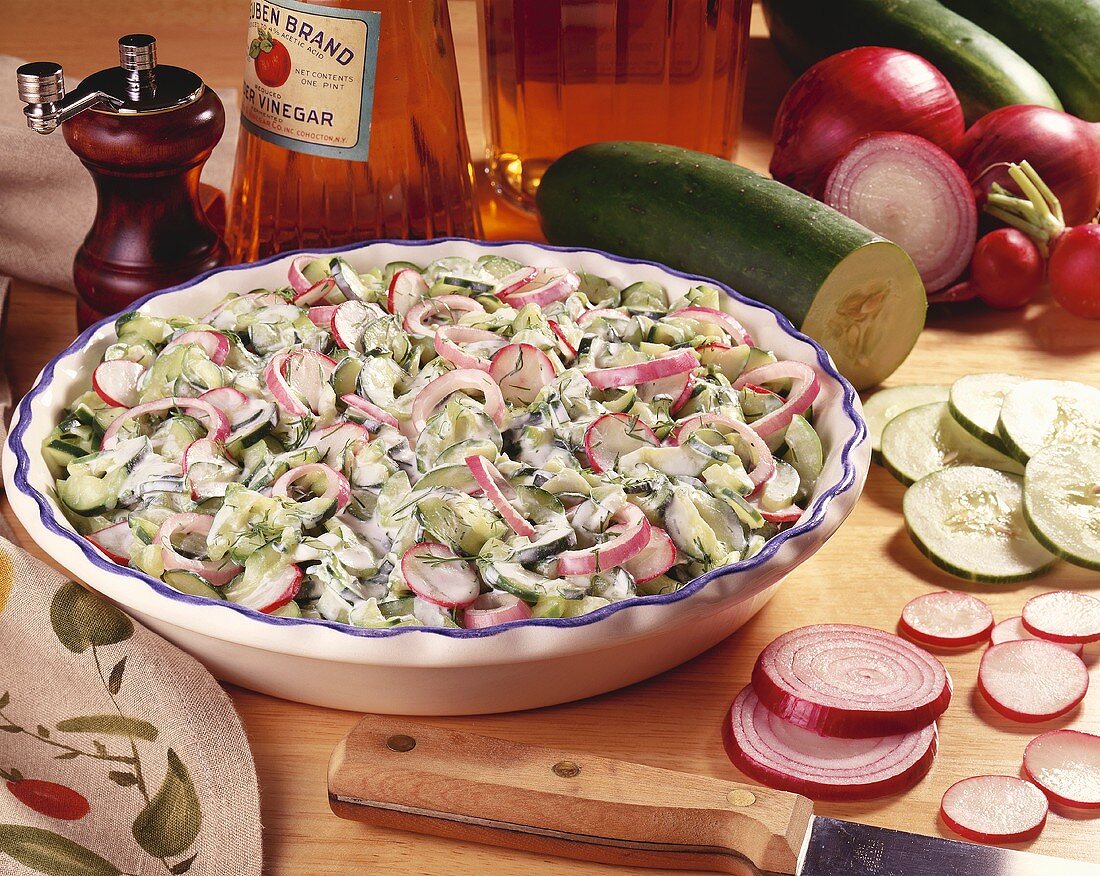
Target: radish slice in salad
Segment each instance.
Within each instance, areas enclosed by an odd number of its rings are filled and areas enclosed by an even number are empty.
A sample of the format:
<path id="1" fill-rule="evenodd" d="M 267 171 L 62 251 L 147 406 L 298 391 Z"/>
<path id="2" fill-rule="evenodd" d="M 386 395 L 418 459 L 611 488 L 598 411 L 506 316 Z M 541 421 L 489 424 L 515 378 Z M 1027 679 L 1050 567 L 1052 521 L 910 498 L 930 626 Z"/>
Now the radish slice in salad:
<path id="1" fill-rule="evenodd" d="M 497 591 L 481 594 L 463 613 L 463 626 L 468 629 L 482 629 L 513 621 L 532 618 L 531 607 L 514 595 Z"/>
<path id="2" fill-rule="evenodd" d="M 321 492 L 313 494 L 318 497 L 336 500 L 336 514 L 341 513 L 348 504 L 351 496 L 351 487 L 346 477 L 328 465 L 321 463 L 309 463 L 290 469 L 275 481 L 270 490 L 272 496 L 289 497 L 291 487 L 300 480 L 320 476 L 326 481 Z"/>
<path id="3" fill-rule="evenodd" d="M 318 305 L 309 307 L 308 315 L 310 320 L 316 325 L 321 328 L 331 331 L 335 313 L 339 305 Z"/>
<path id="4" fill-rule="evenodd" d="M 438 355 L 459 369 L 470 368 L 489 372 L 491 362 L 467 351 L 459 345 L 463 344 L 485 342 L 499 344 L 502 338 L 494 332 L 462 325 L 441 326 L 435 331 L 433 345 Z"/>
<path id="5" fill-rule="evenodd" d="M 601 473 L 613 471 L 622 456 L 647 445 L 659 446 L 660 442 L 655 433 L 637 417 L 621 413 L 613 413 L 600 416 L 589 425 L 584 434 L 584 447 L 586 456 L 590 465 L 594 471 Z"/>
<path id="6" fill-rule="evenodd" d="M 429 289 L 427 283 L 418 271 L 410 269 L 405 269 L 397 272 L 393 275 L 388 289 L 387 304 L 390 313 L 403 318 L 412 306 L 428 295 Z"/>
<path id="7" fill-rule="evenodd" d="M 109 406 L 131 408 L 138 404 L 139 399 L 138 382 L 147 370 L 144 366 L 136 362 L 125 360 L 112 360 L 103 362 L 92 373 L 92 386 L 97 395 Z"/>
<path id="8" fill-rule="evenodd" d="M 677 549 L 671 538 L 664 529 L 651 525 L 649 542 L 639 553 L 622 564 L 638 584 L 643 584 L 662 575 L 675 564 L 677 556 Z"/>
<path id="9" fill-rule="evenodd" d="M 484 406 L 491 419 L 500 427 L 504 422 L 507 411 L 504 399 L 496 382 L 486 373 L 475 369 L 458 369 L 441 375 L 432 380 L 418 393 L 413 402 L 411 414 L 411 423 L 413 431 L 418 434 L 422 432 L 428 418 L 438 405 L 453 393 L 467 390 L 481 393 L 484 397 Z"/>
<path id="10" fill-rule="evenodd" d="M 650 361 L 626 365 L 594 369 L 584 375 L 595 388 L 604 389 L 632 386 L 691 371 L 698 367 L 699 362 L 692 350 L 681 350 Z"/>
<path id="11" fill-rule="evenodd" d="M 124 521 L 91 533 L 87 536 L 88 540 L 111 560 L 116 563 L 129 566 L 134 537 L 128 522 Z"/>
<path id="12" fill-rule="evenodd" d="M 1042 831 L 1048 812 L 1048 802 L 1043 793 L 1031 783 L 1017 777 L 1000 775 L 985 775 L 964 779 L 952 785 L 943 795 L 940 813 L 942 820 L 952 831 L 974 842 L 994 844 L 1024 842 L 1035 838 Z"/>
<path id="13" fill-rule="evenodd" d="M 391 414 L 368 400 L 356 394 L 345 394 L 340 398 L 347 406 L 365 415 L 369 421 L 374 421 L 380 425 L 388 425 L 394 428 L 400 428 L 400 421 Z"/>
<path id="14" fill-rule="evenodd" d="M 533 304 L 542 307 L 568 297 L 580 288 L 580 278 L 576 273 L 565 268 L 554 267 L 540 270 L 533 278 L 519 288 L 508 292 L 498 292 L 498 296 L 509 306 L 519 309 L 529 304 Z"/>
<path id="15" fill-rule="evenodd" d="M 497 383 L 505 400 L 516 404 L 527 405 L 534 401 L 543 387 L 550 383 L 556 376 L 554 365 L 548 356 L 541 350 L 530 344 L 523 343 L 517 344 L 512 343 L 505 346 L 495 353 L 490 364 L 488 373 Z"/>
<path id="16" fill-rule="evenodd" d="M 164 567 L 169 570 L 176 569 L 192 572 L 200 576 L 212 586 L 219 587 L 226 585 L 238 574 L 242 571 L 241 567 L 224 560 L 220 561 L 204 560 L 181 554 L 173 544 L 172 539 L 174 535 L 191 536 L 198 543 L 196 552 L 205 551 L 205 540 L 213 521 L 213 517 L 196 513 L 176 513 L 165 519 L 155 535 L 154 542 L 160 545 Z"/>
<path id="17" fill-rule="evenodd" d="M 525 286 L 537 276 L 539 272 L 537 268 L 529 266 L 524 266 L 509 274 L 499 281 L 499 287 L 496 292 L 497 296 L 503 298 L 519 290 Z"/>
<path id="18" fill-rule="evenodd" d="M 930 769 L 937 747 L 937 731 L 934 723 L 906 733 L 858 739 L 839 739 L 823 737 L 783 720 L 766 708 L 750 685 L 743 689 L 735 700 L 723 725 L 723 738 L 728 756 L 736 767 L 767 786 L 819 799 L 839 800 L 867 799 L 908 790 Z"/>
<path id="19" fill-rule="evenodd" d="M 479 455 L 466 456 L 465 462 L 477 483 L 501 516 L 518 535 L 530 537 L 535 534 L 535 527 L 521 515 L 513 503 L 518 500 L 518 495 L 512 486 L 491 461 Z"/>
<path id="20" fill-rule="evenodd" d="M 994 617 L 988 605 L 976 597 L 965 593 L 949 591 L 940 591 L 918 596 L 903 607 L 899 624 L 900 629 L 904 634 L 922 644 L 946 648 L 963 647 L 987 641 L 994 622 Z"/>
<path id="21" fill-rule="evenodd" d="M 461 608 L 471 605 L 478 598 L 480 586 L 477 576 L 470 562 L 460 557 L 450 548 L 442 544 L 431 542 L 423 542 L 410 546 L 401 557 L 401 571 L 409 588 L 419 597 L 430 603 L 446 608 Z"/>
<path id="22" fill-rule="evenodd" d="M 908 732 L 928 725 L 947 709 L 951 696 L 951 682 L 944 667 L 935 657 L 896 635 L 868 627 L 844 624 L 818 624 L 795 629 L 776 638 L 760 655 L 752 673 L 752 685 L 766 706 L 780 717 L 821 735 L 845 738 L 862 738 Z"/>
<path id="23" fill-rule="evenodd" d="M 224 441 L 230 433 L 229 419 L 219 408 L 207 401 L 199 398 L 178 397 L 170 397 L 132 407 L 113 421 L 105 431 L 101 445 L 102 449 L 109 450 L 115 446 L 118 440 L 118 434 L 124 424 L 132 420 L 148 414 L 166 412 L 176 408 L 183 409 L 189 413 L 203 419 L 208 430 L 208 436 L 216 441 Z"/>
<path id="24" fill-rule="evenodd" d="M 1089 683 L 1088 671 L 1080 658 L 1054 643 L 1037 640 L 1018 640 L 992 646 L 983 655 L 978 672 L 978 687 L 986 701 L 1000 714 L 1012 720 L 1026 723 L 1042 721 L 1065 714 L 1077 706 L 1085 696 Z"/>
<path id="25" fill-rule="evenodd" d="M 1025 749 L 1023 763 L 1026 775 L 1044 791 L 1051 800 L 1065 806 L 1095 810 L 1100 809 L 1100 735 L 1065 729 L 1059 729 L 1042 734 L 1030 742 Z"/>
<path id="26" fill-rule="evenodd" d="M 641 509 L 631 504 L 626 504 L 612 517 L 618 524 L 609 531 L 615 533 L 614 537 L 591 548 L 566 551 L 558 556 L 557 573 L 564 576 L 575 575 L 590 575 L 620 566 L 640 553 L 649 543 L 651 526 Z"/>
<path id="27" fill-rule="evenodd" d="M 1026 602 L 1022 611 L 1022 624 L 1036 637 L 1057 643 L 1078 644 L 1100 641 L 1100 600 L 1087 594 L 1073 591 L 1053 591 L 1033 597 Z"/>
<path id="28" fill-rule="evenodd" d="M 794 414 L 803 415 L 811 406 L 819 393 L 820 385 L 816 372 L 809 366 L 799 362 L 787 360 L 764 365 L 742 374 L 733 385 L 736 390 L 778 380 L 790 379 L 792 385 L 785 402 L 780 408 L 759 418 L 750 425 L 763 438 L 788 427 Z"/>
<path id="29" fill-rule="evenodd" d="M 776 468 L 774 458 L 766 442 L 753 426 L 725 415 L 714 413 L 691 416 L 679 424 L 669 436 L 669 443 L 680 446 L 694 430 L 706 427 L 719 427 L 734 433 L 747 444 L 751 452 L 754 465 L 748 475 L 754 486 L 759 489 L 774 473 Z"/>
<path id="30" fill-rule="evenodd" d="M 329 299 L 337 289 L 337 284 L 335 279 L 331 277 L 326 277 L 296 295 L 293 299 L 293 303 L 299 306 L 310 306 Z"/>
<path id="31" fill-rule="evenodd" d="M 472 298 L 460 295 L 443 295 L 418 301 L 409 309 L 404 318 L 403 326 L 405 331 L 415 336 L 429 338 L 435 338 L 438 326 L 431 324 L 427 320 L 442 316 L 448 320 L 443 325 L 456 323 L 461 314 L 472 312 L 484 312 L 484 307 Z"/>
<path id="32" fill-rule="evenodd" d="M 1023 624 L 1021 615 L 1007 619 L 995 625 L 990 634 L 991 643 L 995 645 L 1010 641 L 1025 640 L 1032 640 L 1040 638 L 1029 632 Z M 1082 654 L 1084 645 L 1079 644 L 1052 643 L 1059 645 L 1070 652 L 1078 656 Z"/>
<path id="33" fill-rule="evenodd" d="M 350 350 L 356 350 L 363 335 L 364 329 L 371 317 L 370 311 L 365 304 L 357 300 L 350 300 L 339 305 L 333 315 L 332 326 L 333 337 L 339 347 Z"/>
<path id="34" fill-rule="evenodd" d="M 548 320 L 548 325 L 555 335 L 558 342 L 558 348 L 564 356 L 566 360 L 571 360 L 576 358 L 578 354 L 576 347 L 570 341 L 558 322 L 552 320 Z"/>
<path id="35" fill-rule="evenodd" d="M 310 288 L 314 284 L 304 275 L 304 268 L 312 261 L 322 257 L 321 256 L 306 254 L 293 258 L 288 269 L 288 280 L 292 288 L 297 293 L 301 294 Z"/>
<path id="36" fill-rule="evenodd" d="M 191 330 L 183 333 L 166 344 L 164 350 L 177 346 L 191 344 L 201 347 L 214 364 L 223 365 L 228 356 L 230 345 L 229 339 L 223 334 L 219 332 L 200 330 Z"/>
<path id="37" fill-rule="evenodd" d="M 733 317 L 719 310 L 700 306 L 691 306 L 674 311 L 669 314 L 669 318 L 679 318 L 692 319 L 698 322 L 715 325 L 728 334 L 735 344 L 753 346 L 753 340 L 745 327 Z"/>
<path id="38" fill-rule="evenodd" d="M 658 399 L 670 399 L 669 413 L 675 415 L 691 398 L 695 383 L 694 375 L 689 370 L 680 374 L 644 383 L 639 386 L 639 399 L 647 403 L 652 403 Z"/>
<path id="39" fill-rule="evenodd" d="M 304 574 L 297 565 L 292 564 L 274 573 L 260 578 L 251 586 L 242 581 L 232 583 L 223 592 L 223 596 L 238 604 L 264 613 L 269 614 L 290 603 L 298 594 Z"/>

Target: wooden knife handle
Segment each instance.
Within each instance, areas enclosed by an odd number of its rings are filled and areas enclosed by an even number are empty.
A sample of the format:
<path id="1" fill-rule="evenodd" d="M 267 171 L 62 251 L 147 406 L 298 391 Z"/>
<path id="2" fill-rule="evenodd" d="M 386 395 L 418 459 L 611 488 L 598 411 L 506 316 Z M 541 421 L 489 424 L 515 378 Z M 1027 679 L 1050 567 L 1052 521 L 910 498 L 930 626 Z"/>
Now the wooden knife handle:
<path id="1" fill-rule="evenodd" d="M 812 812 L 812 801 L 794 794 L 574 752 L 561 751 L 421 724 L 408 719 L 368 715 L 335 749 L 329 767 L 330 805 L 338 816 L 392 828 L 567 857 L 642 867 L 700 869 L 739 874 L 761 871 L 793 875 Z"/>

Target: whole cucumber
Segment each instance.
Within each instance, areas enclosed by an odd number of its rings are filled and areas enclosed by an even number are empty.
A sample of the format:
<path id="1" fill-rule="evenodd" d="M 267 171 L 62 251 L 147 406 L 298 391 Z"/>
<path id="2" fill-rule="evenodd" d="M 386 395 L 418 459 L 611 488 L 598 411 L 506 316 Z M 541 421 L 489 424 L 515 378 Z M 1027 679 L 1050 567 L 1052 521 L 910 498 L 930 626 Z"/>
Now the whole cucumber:
<path id="1" fill-rule="evenodd" d="M 860 45 L 874 45 L 904 49 L 924 57 L 946 76 L 957 92 L 968 123 L 1003 105 L 1033 104 L 1062 109 L 1060 100 L 1048 81 L 1020 55 L 989 32 L 935 0 L 761 0 L 771 35 L 785 61 L 799 72 L 831 54 Z M 990 5 L 999 5 L 999 0 L 990 0 Z M 1033 0 L 1040 5 L 1047 0 Z"/>
<path id="2" fill-rule="evenodd" d="M 884 380 L 904 361 L 922 329 L 927 305 L 924 287 L 910 258 L 902 249 L 814 199 L 738 165 L 716 157 L 671 146 L 630 141 L 587 145 L 564 155 L 550 166 L 537 189 L 536 202 L 544 232 L 550 243 L 591 247 L 630 257 L 646 259 L 724 282 L 739 292 L 776 308 L 828 350 L 840 370 L 860 389 Z"/>
<path id="3" fill-rule="evenodd" d="M 989 31 L 1025 58 L 1050 82 L 1068 112 L 1088 121 L 1100 121 L 1100 0 L 945 0 L 947 6 Z"/>

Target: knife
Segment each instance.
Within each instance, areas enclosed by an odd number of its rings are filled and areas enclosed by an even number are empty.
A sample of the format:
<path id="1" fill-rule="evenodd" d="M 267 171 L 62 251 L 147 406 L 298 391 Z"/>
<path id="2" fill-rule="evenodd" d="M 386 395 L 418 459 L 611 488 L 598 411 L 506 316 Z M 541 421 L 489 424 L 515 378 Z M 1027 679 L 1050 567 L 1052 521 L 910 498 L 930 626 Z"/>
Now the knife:
<path id="1" fill-rule="evenodd" d="M 330 760 L 328 781 L 330 805 L 337 816 L 385 827 L 560 856 L 628 866 L 704 870 L 750 876 L 1088 876 L 1100 876 L 1100 865 L 896 831 L 814 815 L 812 801 L 796 794 L 579 753 L 573 753 L 421 724 L 401 717 L 367 716 L 338 744 Z"/>

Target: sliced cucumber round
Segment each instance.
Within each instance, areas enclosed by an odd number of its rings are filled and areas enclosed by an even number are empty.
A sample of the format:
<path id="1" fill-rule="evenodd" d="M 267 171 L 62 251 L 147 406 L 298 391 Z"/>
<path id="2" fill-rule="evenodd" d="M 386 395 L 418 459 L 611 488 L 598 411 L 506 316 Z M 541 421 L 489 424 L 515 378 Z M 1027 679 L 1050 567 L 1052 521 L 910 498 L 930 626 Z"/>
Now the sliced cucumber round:
<path id="1" fill-rule="evenodd" d="M 1036 538 L 1046 549 L 1074 564 L 1100 571 L 1100 446 L 1063 444 L 1047 447 L 1033 455 L 1027 464 L 1024 491 L 1024 512 L 1027 522 Z"/>
<path id="2" fill-rule="evenodd" d="M 1019 463 L 987 445 L 969 433 L 954 420 L 946 402 L 937 402 L 905 411 L 891 420 L 883 431 L 881 452 L 884 466 L 903 484 L 909 485 L 936 471 L 954 466 L 967 465 L 983 466 L 1019 475 L 1023 475 L 1023 468 Z"/>
<path id="3" fill-rule="evenodd" d="M 1026 382 L 1026 378 L 1006 373 L 983 373 L 964 376 L 951 385 L 949 401 L 951 413 L 963 428 L 990 446 L 1004 452 L 1004 443 L 996 431 L 1004 398 L 1008 392 L 1020 383 Z"/>
<path id="4" fill-rule="evenodd" d="M 1023 480 L 1017 476 L 989 468 L 974 466 L 960 466 L 933 472 L 907 489 L 903 502 L 903 510 L 908 530 L 916 546 L 934 563 L 954 575 L 971 580 L 997 583 L 1024 580 L 1039 575 L 1053 564 L 1056 558 L 1034 538 L 1025 521 L 1023 511 Z"/>
<path id="5" fill-rule="evenodd" d="M 1023 462 L 1046 446 L 1054 444 L 1100 445 L 1100 388 L 1073 381 L 1049 380 L 1030 380 L 1015 386 L 1005 397 L 997 427 L 998 435 L 1002 438 L 1009 453 Z"/>
<path id="6" fill-rule="evenodd" d="M 949 396 L 949 387 L 942 385 L 906 385 L 883 389 L 869 397 L 863 405 L 863 412 L 868 428 L 871 442 L 873 457 L 876 461 L 881 461 L 881 443 L 883 430 L 892 419 L 910 409 L 928 404 L 947 401 Z"/>

